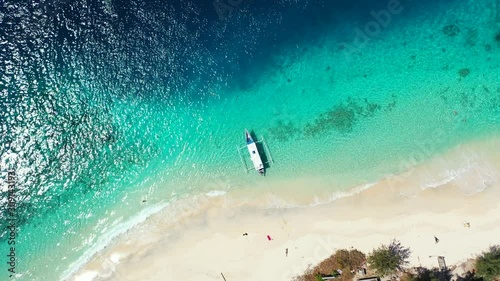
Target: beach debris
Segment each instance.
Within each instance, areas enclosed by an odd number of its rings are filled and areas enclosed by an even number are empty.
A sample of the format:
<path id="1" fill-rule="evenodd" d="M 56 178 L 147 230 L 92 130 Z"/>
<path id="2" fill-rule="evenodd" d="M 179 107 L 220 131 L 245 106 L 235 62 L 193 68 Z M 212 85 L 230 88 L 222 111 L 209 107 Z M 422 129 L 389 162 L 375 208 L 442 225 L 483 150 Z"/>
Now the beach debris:
<path id="1" fill-rule="evenodd" d="M 248 233 L 243 233 L 243 236 L 248 236 Z"/>
<path id="2" fill-rule="evenodd" d="M 463 224 L 464 227 L 470 228 L 470 222 L 468 222 L 464 221 Z"/>
<path id="3" fill-rule="evenodd" d="M 439 240 L 435 235 L 434 237 L 436 245 L 438 242 L 439 244 Z"/>
<path id="4" fill-rule="evenodd" d="M 446 270 L 446 268 L 445 257 L 443 256 L 438 256 L 438 261 L 439 269 L 442 270 Z"/>
<path id="5" fill-rule="evenodd" d="M 269 241 L 273 240 L 272 239 L 270 235 L 267 235 L 268 242 Z"/>
<path id="6" fill-rule="evenodd" d="M 222 277 L 224 281 L 226 281 L 226 280 L 222 272 L 221 273 Z"/>

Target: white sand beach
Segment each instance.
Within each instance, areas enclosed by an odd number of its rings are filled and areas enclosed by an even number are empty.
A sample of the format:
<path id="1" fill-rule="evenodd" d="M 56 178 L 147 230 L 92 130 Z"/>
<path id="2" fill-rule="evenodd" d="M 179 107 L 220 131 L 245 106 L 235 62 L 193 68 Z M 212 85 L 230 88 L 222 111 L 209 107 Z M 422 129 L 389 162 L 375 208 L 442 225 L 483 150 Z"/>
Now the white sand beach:
<path id="1" fill-rule="evenodd" d="M 382 244 L 387 244 L 394 238 L 411 249 L 410 266 L 437 267 L 437 256 L 444 256 L 448 265 L 458 264 L 500 242 L 500 139 L 488 139 L 460 146 L 401 175 L 389 177 L 358 194 L 338 199 L 330 203 L 298 208 L 259 208 L 259 202 L 267 202 L 274 196 L 286 198 L 286 194 L 273 193 L 245 194 L 229 194 L 196 201 L 198 207 L 194 209 L 186 207 L 158 213 L 139 226 L 118 239 L 103 251 L 93 257 L 92 261 L 79 271 L 71 280 L 191 280 L 222 281 L 222 272 L 227 281 L 238 280 L 260 281 L 277 280 L 290 280 L 330 255 L 337 249 L 354 247 L 366 253 Z M 304 181 L 289 182 L 290 190 L 309 188 Z M 429 183 L 427 179 L 435 179 L 435 183 Z M 439 237 L 439 243 L 435 242 L 434 236 Z"/>

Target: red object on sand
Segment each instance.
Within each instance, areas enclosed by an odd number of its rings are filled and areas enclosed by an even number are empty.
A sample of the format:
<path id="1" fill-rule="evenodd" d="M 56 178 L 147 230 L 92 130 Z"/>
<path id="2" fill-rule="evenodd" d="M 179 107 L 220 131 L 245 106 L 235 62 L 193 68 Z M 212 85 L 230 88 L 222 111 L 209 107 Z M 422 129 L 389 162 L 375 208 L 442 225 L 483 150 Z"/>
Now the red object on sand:
<path id="1" fill-rule="evenodd" d="M 267 235 L 267 237 L 269 241 L 273 239 L 269 236 L 271 235 Z"/>

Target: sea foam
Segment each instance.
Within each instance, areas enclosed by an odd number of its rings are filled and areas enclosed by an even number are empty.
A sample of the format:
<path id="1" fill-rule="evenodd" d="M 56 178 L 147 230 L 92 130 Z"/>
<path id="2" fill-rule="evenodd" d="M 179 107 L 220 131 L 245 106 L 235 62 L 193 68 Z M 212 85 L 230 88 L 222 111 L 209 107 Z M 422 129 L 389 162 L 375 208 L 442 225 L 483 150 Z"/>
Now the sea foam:
<path id="1" fill-rule="evenodd" d="M 88 263 L 93 256 L 108 246 L 115 238 L 131 229 L 135 226 L 143 222 L 152 215 L 159 212 L 170 204 L 164 203 L 159 203 L 143 210 L 129 220 L 119 223 L 109 230 L 105 235 L 98 238 L 97 241 L 74 262 L 70 265 L 66 271 L 64 271 L 60 278 L 61 281 L 68 280 L 82 267 L 87 263 Z M 83 278 L 82 276 L 88 279 L 75 279 L 78 280 L 93 280 L 98 274 L 89 279 L 92 275 L 87 272 L 77 278 Z"/>

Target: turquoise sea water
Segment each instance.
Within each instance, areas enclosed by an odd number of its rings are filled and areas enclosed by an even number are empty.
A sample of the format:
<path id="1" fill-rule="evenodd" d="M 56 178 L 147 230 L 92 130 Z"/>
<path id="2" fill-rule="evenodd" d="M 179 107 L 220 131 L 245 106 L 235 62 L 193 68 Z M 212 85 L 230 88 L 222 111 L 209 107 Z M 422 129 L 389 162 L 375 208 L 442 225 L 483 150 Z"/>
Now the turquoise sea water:
<path id="1" fill-rule="evenodd" d="M 396 13 L 377 26 L 375 14 L 387 9 L 389 1 L 363 2 L 321 1 L 268 3 L 244 0 L 229 14 L 220 15 L 211 3 L 185 2 L 173 5 L 160 2 L 80 2 L 63 1 L 48 4 L 5 2 L 0 11 L 0 109 L 2 192 L 2 257 L 8 254 L 6 171 L 15 171 L 16 225 L 16 274 L 18 280 L 58 280 L 72 269 L 90 249 L 99 250 L 116 235 L 151 213 L 181 197 L 217 190 L 230 192 L 257 184 L 264 179 L 253 173 L 244 174 L 236 146 L 244 145 L 243 130 L 247 128 L 266 139 L 275 161 L 267 170 L 267 181 L 313 176 L 330 178 L 332 193 L 344 192 L 354 187 L 376 181 L 389 174 L 397 173 L 461 143 L 498 134 L 500 126 L 500 3 L 496 1 L 401 1 Z M 0 275 L 9 278 L 8 266 L 3 265 Z"/>

